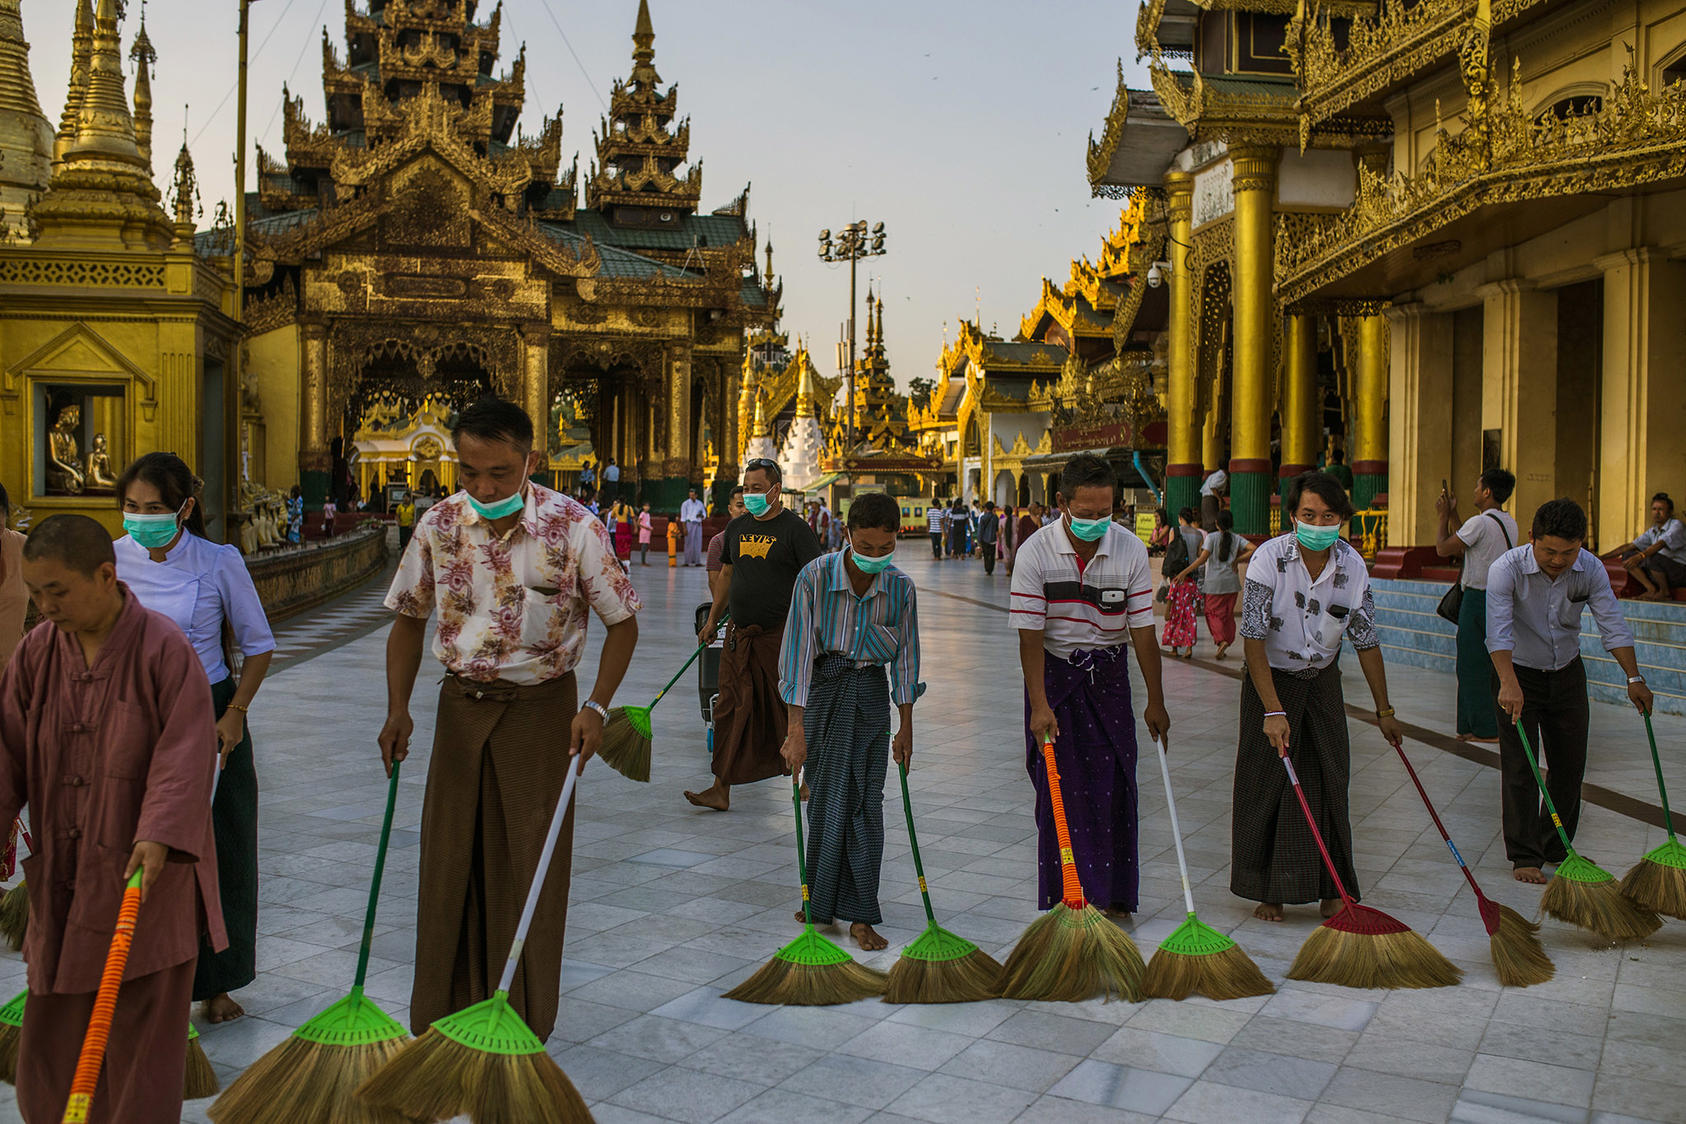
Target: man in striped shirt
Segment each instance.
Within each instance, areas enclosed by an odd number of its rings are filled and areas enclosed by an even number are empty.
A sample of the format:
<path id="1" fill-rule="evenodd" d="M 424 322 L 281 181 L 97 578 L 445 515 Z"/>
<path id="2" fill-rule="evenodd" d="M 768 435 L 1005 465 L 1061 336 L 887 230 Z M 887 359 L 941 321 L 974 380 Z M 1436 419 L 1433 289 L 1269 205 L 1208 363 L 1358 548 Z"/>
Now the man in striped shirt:
<path id="1" fill-rule="evenodd" d="M 945 512 L 946 508 L 937 497 L 933 496 L 927 511 L 928 530 L 931 540 L 934 558 L 941 562 L 943 554 L 943 545 L 946 528 Z"/>
<path id="2" fill-rule="evenodd" d="M 805 765 L 810 789 L 805 881 L 810 888 L 809 910 L 816 925 L 847 918 L 854 941 L 864 950 L 884 949 L 888 943 L 873 927 L 882 922 L 878 891 L 884 836 L 882 804 L 888 757 L 905 767 L 912 752 L 912 706 L 921 692 L 916 597 L 912 580 L 891 565 L 900 518 L 899 503 L 883 492 L 857 496 L 847 515 L 848 548 L 822 556 L 806 565 L 797 578 L 779 659 L 780 694 L 790 710 L 782 756 L 793 773 Z M 899 711 L 899 726 L 892 743 L 889 727 L 890 705 Z"/>
<path id="3" fill-rule="evenodd" d="M 1087 899 L 1114 916 L 1127 917 L 1136 909 L 1139 878 L 1137 843 L 1136 735 L 1125 644 L 1134 646 L 1149 698 L 1142 717 L 1152 737 L 1163 740 L 1168 729 L 1153 618 L 1153 583 L 1146 549 L 1138 538 L 1111 520 L 1118 481 L 1111 465 L 1095 454 L 1078 454 L 1062 470 L 1057 497 L 1061 518 L 1030 535 L 1019 547 L 1011 587 L 1011 618 L 1017 629 L 1026 689 L 1026 765 L 1036 790 L 1035 816 L 1039 831 L 1039 907 L 1046 910 L 1062 898 L 1061 866 L 1041 743 L 1052 736 L 1076 867 Z"/>

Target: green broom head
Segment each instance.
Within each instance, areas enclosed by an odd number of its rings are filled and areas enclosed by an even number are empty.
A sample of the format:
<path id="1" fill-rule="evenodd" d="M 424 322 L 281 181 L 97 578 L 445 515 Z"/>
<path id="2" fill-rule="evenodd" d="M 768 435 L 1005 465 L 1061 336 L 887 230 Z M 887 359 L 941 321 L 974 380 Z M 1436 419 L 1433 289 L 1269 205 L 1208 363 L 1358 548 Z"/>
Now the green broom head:
<path id="1" fill-rule="evenodd" d="M 1663 915 L 1686 920 L 1686 847 L 1671 835 L 1663 844 L 1649 852 L 1627 873 L 1622 882 L 1622 892 L 1637 905 Z"/>
<path id="2" fill-rule="evenodd" d="M 1203 923 L 1191 911 L 1185 921 L 1164 940 L 1147 965 L 1141 989 L 1147 997 L 1181 1000 L 1196 992 L 1218 1000 L 1273 994 L 1276 989 L 1229 936 Z"/>
<path id="3" fill-rule="evenodd" d="M 903 949 L 900 958 L 890 971 L 884 997 L 886 1002 L 902 1004 L 909 1003 L 970 1002 L 999 997 L 1002 966 L 975 945 L 931 921 L 921 935 Z"/>
<path id="4" fill-rule="evenodd" d="M 1624 895 L 1614 876 L 1571 850 L 1563 862 L 1559 865 L 1541 897 L 1541 911 L 1554 918 L 1594 932 L 1611 941 L 1641 939 L 1656 931 L 1662 923 L 1656 913 L 1639 905 Z"/>
<path id="5" fill-rule="evenodd" d="M 28 996 L 28 990 L 21 991 L 3 1006 L 0 1006 L 0 1027 L 22 1028 L 25 1007 Z"/>
<path id="6" fill-rule="evenodd" d="M 1456 985 L 1463 971 L 1441 954 L 1427 940 L 1403 923 L 1380 911 L 1347 900 L 1342 909 L 1317 928 L 1305 942 L 1288 973 L 1289 978 L 1356 988 L 1426 988 Z"/>
<path id="7" fill-rule="evenodd" d="M 0 936 L 13 951 L 21 951 L 27 931 L 29 916 L 29 894 L 26 881 L 20 881 L 0 898 Z"/>
<path id="8" fill-rule="evenodd" d="M 354 1048 L 409 1038 L 408 1031 L 384 1012 L 375 1002 L 364 995 L 361 988 L 353 988 L 351 993 L 322 1011 L 294 1031 L 293 1037 L 319 1045 Z"/>
<path id="9" fill-rule="evenodd" d="M 597 755 L 628 779 L 647 783 L 650 779 L 651 751 L 653 736 L 649 707 L 628 706 L 614 708 L 605 726 Z"/>
<path id="10" fill-rule="evenodd" d="M 15 1084 L 24 1005 L 27 998 L 27 989 L 0 1008 L 0 1079 L 9 1084 Z"/>
<path id="11" fill-rule="evenodd" d="M 525 1055 L 545 1052 L 544 1044 L 532 1031 L 509 1003 L 506 992 L 498 991 L 490 998 L 437 1021 L 431 1026 L 444 1037 L 478 1052 L 502 1055 Z"/>
<path id="12" fill-rule="evenodd" d="M 1075 907 L 1061 900 L 1030 925 L 1007 960 L 1002 977 L 1002 994 L 1008 998 L 1062 1002 L 1081 1002 L 1099 995 L 1109 1000 L 1119 995 L 1132 1002 L 1139 1001 L 1145 966 L 1133 941 L 1096 907 L 1085 903 Z"/>
<path id="13" fill-rule="evenodd" d="M 776 1005 L 834 1005 L 882 995 L 888 982 L 884 974 L 856 963 L 844 949 L 820 935 L 810 923 L 797 938 L 779 950 L 768 963 L 737 987 L 725 994 L 726 998 L 747 1002 Z"/>

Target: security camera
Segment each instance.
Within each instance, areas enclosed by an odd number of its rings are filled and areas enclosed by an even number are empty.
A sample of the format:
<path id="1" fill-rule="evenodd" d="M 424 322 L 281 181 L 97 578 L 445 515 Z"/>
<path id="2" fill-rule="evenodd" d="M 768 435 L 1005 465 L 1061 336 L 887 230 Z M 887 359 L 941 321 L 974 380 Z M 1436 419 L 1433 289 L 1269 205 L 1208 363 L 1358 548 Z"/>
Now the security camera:
<path id="1" fill-rule="evenodd" d="M 1171 263 L 1164 261 L 1159 261 L 1151 264 L 1146 276 L 1147 283 L 1151 289 L 1161 287 L 1165 276 L 1171 272 Z"/>

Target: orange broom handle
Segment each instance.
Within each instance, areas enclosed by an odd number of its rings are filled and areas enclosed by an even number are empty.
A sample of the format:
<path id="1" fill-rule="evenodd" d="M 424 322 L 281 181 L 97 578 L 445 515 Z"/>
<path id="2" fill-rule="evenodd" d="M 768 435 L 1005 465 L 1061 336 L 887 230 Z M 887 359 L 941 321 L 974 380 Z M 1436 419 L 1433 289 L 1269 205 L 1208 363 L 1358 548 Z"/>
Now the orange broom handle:
<path id="1" fill-rule="evenodd" d="M 71 1084 L 71 1089 L 61 1124 L 86 1124 L 109 1039 L 117 997 L 131 947 L 140 905 L 142 872 L 137 870 L 127 883 L 87 1031 Z"/>
<path id="2" fill-rule="evenodd" d="M 1063 899 L 1066 907 L 1076 910 L 1082 910 L 1087 903 L 1075 866 L 1073 851 L 1066 818 L 1053 749 L 1053 737 L 1045 736 L 1042 743 L 1042 749 L 1060 853 L 1063 887 Z"/>

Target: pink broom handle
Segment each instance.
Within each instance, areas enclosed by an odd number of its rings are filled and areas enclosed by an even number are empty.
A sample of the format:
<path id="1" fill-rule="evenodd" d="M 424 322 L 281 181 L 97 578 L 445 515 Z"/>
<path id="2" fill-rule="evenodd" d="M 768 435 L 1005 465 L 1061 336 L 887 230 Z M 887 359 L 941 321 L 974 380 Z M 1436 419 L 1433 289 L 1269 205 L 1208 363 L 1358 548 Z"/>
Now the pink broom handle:
<path id="1" fill-rule="evenodd" d="M 554 810 L 534 876 L 529 889 L 513 943 L 497 989 L 506 994 L 512 985 L 517 966 L 532 922 L 546 877 L 576 784 L 580 766 L 580 758 L 577 754 L 572 756 L 563 789 Z"/>
<path id="2" fill-rule="evenodd" d="M 1154 742 L 1158 757 L 1167 798 L 1167 805 L 1177 854 L 1186 909 L 1190 916 L 1194 915 L 1195 911 L 1179 824 L 1168 766 L 1167 753 L 1163 742 L 1155 737 Z"/>
<path id="3" fill-rule="evenodd" d="M 1346 890 L 1337 872 L 1300 783 L 1290 759 L 1284 754 L 1281 758 L 1312 833 L 1323 858 L 1327 869 L 1343 901 L 1349 905 L 1353 904 L 1353 900 Z"/>

